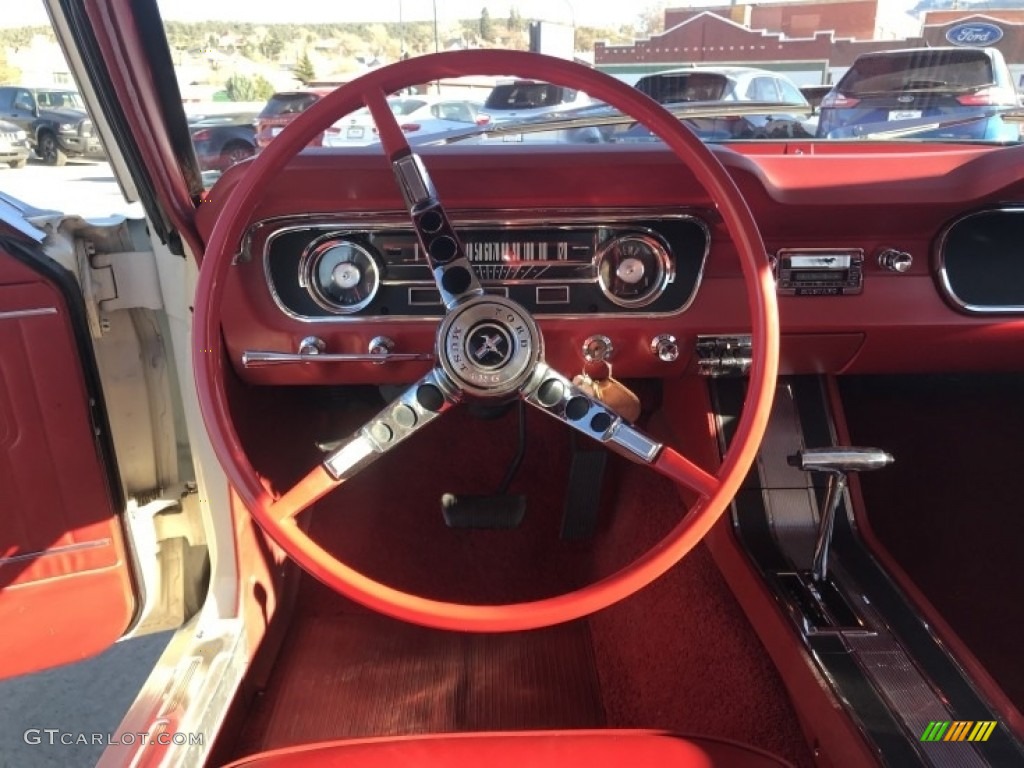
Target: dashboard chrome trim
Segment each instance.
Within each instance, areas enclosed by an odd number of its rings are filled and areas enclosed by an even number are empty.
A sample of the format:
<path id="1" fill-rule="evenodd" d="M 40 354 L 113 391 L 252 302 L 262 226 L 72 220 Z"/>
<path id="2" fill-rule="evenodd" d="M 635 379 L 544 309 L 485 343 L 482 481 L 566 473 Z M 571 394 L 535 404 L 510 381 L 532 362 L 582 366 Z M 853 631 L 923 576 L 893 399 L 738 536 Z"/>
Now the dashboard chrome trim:
<path id="1" fill-rule="evenodd" d="M 704 236 L 704 246 L 692 291 L 679 309 L 666 312 L 631 312 L 628 316 L 635 319 L 651 319 L 677 316 L 689 309 L 699 292 L 711 246 L 711 229 L 707 221 L 718 216 L 712 211 L 695 211 L 676 208 L 600 209 L 577 209 L 573 208 L 541 212 L 504 209 L 493 211 L 460 210 L 451 213 L 456 232 L 463 227 L 487 227 L 517 229 L 545 226 L 553 229 L 595 225 L 622 226 L 657 219 L 691 222 L 700 228 Z M 273 301 L 284 315 L 298 322 L 313 324 L 331 323 L 360 324 L 385 322 L 389 324 L 439 322 L 440 315 L 401 316 L 397 315 L 367 316 L 338 315 L 314 317 L 297 313 L 286 306 L 275 288 L 270 269 L 270 248 L 274 240 L 285 234 L 306 230 L 324 228 L 350 229 L 359 231 L 407 226 L 411 228 L 407 214 L 401 210 L 389 213 L 369 212 L 345 214 L 306 214 L 268 218 L 252 223 L 243 238 L 241 252 L 236 264 L 251 262 L 254 248 L 261 250 L 264 282 Z M 546 319 L 558 320 L 601 319 L 621 317 L 616 311 L 589 314 L 569 313 L 542 315 Z M 509 284 L 533 283 L 536 281 L 485 281 L 481 283 L 489 290 Z"/>
<path id="2" fill-rule="evenodd" d="M 942 228 L 937 238 L 933 257 L 936 277 L 941 294 L 954 308 L 967 314 L 982 315 L 997 315 L 1024 314 L 1024 304 L 1010 305 L 976 305 L 963 300 L 957 295 L 950 281 L 946 264 L 946 246 L 950 232 L 959 224 L 976 216 L 995 213 L 1024 214 L 1024 207 L 1016 206 L 1001 206 L 976 210 L 958 217 Z"/>

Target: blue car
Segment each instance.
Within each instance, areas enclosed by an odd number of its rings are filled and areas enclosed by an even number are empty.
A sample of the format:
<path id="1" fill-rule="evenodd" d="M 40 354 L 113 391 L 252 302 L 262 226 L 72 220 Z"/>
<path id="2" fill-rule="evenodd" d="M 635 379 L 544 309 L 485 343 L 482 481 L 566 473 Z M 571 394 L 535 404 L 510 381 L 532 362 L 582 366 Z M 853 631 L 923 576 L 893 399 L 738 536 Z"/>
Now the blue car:
<path id="1" fill-rule="evenodd" d="M 894 138 L 1017 141 L 1020 136 L 1019 124 L 1003 120 L 1002 112 L 1018 107 L 1019 102 L 1008 67 L 1000 51 L 990 48 L 949 47 L 909 49 L 871 53 L 860 55 L 831 91 L 822 99 L 817 134 L 820 138 Z"/>

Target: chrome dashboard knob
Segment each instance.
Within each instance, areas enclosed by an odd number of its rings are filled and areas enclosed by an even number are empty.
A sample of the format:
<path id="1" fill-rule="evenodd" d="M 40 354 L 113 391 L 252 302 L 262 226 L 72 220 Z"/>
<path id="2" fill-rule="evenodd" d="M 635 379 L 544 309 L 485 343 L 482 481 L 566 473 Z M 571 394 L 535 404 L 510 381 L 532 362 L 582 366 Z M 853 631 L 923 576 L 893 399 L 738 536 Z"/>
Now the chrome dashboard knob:
<path id="1" fill-rule="evenodd" d="M 298 347 L 298 354 L 303 355 L 318 355 L 325 351 L 326 347 L 325 343 L 321 338 L 314 336 L 308 336 L 301 340 Z"/>
<path id="2" fill-rule="evenodd" d="M 904 273 L 908 271 L 912 265 L 913 261 L 913 257 L 910 253 L 889 248 L 882 251 L 878 256 L 878 263 L 880 267 L 888 271 L 899 273 Z"/>
<path id="3" fill-rule="evenodd" d="M 680 350 L 677 338 L 670 334 L 660 334 L 652 339 L 650 346 L 652 353 L 662 361 L 668 363 L 676 361 L 680 355 Z"/>
<path id="4" fill-rule="evenodd" d="M 395 347 L 395 343 L 390 337 L 384 336 L 376 336 L 368 343 L 368 354 L 375 356 L 380 356 L 382 359 L 374 364 L 382 364 L 393 351 Z"/>

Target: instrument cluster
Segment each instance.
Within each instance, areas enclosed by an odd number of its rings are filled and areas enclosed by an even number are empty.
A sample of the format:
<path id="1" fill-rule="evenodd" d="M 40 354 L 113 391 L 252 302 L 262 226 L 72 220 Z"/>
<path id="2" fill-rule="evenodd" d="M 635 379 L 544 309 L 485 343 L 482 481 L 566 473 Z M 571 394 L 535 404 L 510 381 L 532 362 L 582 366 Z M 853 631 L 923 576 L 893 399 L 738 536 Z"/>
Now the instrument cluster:
<path id="1" fill-rule="evenodd" d="M 472 220 L 455 223 L 466 253 L 486 291 L 512 299 L 537 316 L 663 315 L 686 309 L 696 292 L 709 249 L 709 229 L 701 219 L 690 214 L 662 212 L 625 217 L 585 215 L 541 222 Z M 408 222 L 358 217 L 344 221 L 265 222 L 256 229 L 263 237 L 250 237 L 250 247 L 261 248 L 265 273 L 275 302 L 287 315 L 307 321 L 347 321 L 385 316 L 435 318 L 444 314 L 444 307 L 421 248 Z"/>

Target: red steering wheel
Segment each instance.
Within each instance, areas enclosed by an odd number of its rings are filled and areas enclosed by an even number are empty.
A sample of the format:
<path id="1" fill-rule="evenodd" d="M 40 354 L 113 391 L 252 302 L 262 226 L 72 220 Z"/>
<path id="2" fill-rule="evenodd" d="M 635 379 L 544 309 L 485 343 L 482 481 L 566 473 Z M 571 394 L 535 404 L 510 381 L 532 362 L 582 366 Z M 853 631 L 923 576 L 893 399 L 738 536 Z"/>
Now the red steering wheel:
<path id="1" fill-rule="evenodd" d="M 613 78 L 568 61 L 523 52 L 478 50 L 428 55 L 381 68 L 337 89 L 297 118 L 255 160 L 221 212 L 210 238 L 196 289 L 192 355 L 200 403 L 213 448 L 235 490 L 260 525 L 301 567 L 340 593 L 382 613 L 425 626 L 464 631 L 512 631 L 552 625 L 592 613 L 636 592 L 672 567 L 704 537 L 729 504 L 752 463 L 767 424 L 778 366 L 778 322 L 774 286 L 757 226 L 737 187 L 715 156 L 687 127 L 643 94 Z M 576 88 L 629 114 L 657 135 L 693 173 L 712 197 L 741 258 L 752 325 L 753 358 L 747 395 L 733 443 L 715 476 L 628 423 L 605 404 L 589 396 L 544 362 L 541 327 L 520 304 L 484 293 L 422 160 L 409 146 L 386 101 L 388 95 L 411 85 L 470 74 L 526 77 Z M 424 252 L 448 312 L 436 329 L 436 366 L 360 429 L 295 486 L 276 498 L 263 487 L 233 427 L 227 400 L 223 360 L 204 351 L 221 348 L 221 307 L 226 276 L 257 202 L 288 161 L 336 119 L 365 105 L 369 108 Z M 333 557 L 306 534 L 295 518 L 301 511 L 467 397 L 506 400 L 513 396 L 697 492 L 700 500 L 656 546 L 619 571 L 581 589 L 537 601 L 500 605 L 467 605 L 434 600 L 400 591 L 371 579 Z"/>

